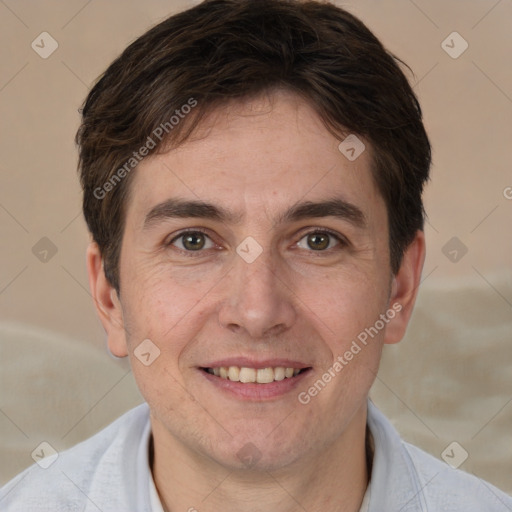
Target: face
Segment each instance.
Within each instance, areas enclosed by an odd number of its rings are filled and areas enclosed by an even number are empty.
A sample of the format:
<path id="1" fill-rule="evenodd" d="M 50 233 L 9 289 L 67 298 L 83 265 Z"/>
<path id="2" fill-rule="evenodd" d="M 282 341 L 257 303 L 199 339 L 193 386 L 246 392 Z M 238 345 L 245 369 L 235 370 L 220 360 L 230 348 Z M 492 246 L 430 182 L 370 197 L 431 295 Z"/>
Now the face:
<path id="1" fill-rule="evenodd" d="M 194 137 L 178 148 L 142 161 L 133 177 L 121 252 L 120 271 L 121 292 L 111 308 L 119 314 L 117 322 L 105 321 L 111 351 L 117 355 L 129 355 L 136 381 L 151 410 L 154 431 L 195 454 L 234 469 L 250 462 L 266 469 L 281 468 L 327 451 L 364 411 L 367 394 L 377 371 L 383 343 L 400 338 L 408 318 L 404 311 L 389 313 L 401 290 L 390 270 L 386 206 L 370 177 L 371 146 L 352 162 L 337 149 L 340 141 L 326 130 L 316 113 L 295 95 L 275 92 L 270 103 L 267 96 L 220 110 L 203 122 Z"/>

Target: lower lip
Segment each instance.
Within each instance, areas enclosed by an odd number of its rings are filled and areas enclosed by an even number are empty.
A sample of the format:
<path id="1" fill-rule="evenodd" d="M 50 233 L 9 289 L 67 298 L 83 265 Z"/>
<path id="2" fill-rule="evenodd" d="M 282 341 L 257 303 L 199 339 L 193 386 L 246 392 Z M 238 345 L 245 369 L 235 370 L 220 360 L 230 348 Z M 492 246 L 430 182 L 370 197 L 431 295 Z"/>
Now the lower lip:
<path id="1" fill-rule="evenodd" d="M 203 370 L 199 369 L 200 373 L 213 385 L 225 392 L 240 399 L 257 401 L 268 400 L 279 398 L 288 393 L 298 386 L 303 380 L 310 373 L 311 369 L 302 372 L 296 376 L 278 381 L 263 384 L 253 383 L 243 383 L 229 380 L 211 374 Z"/>

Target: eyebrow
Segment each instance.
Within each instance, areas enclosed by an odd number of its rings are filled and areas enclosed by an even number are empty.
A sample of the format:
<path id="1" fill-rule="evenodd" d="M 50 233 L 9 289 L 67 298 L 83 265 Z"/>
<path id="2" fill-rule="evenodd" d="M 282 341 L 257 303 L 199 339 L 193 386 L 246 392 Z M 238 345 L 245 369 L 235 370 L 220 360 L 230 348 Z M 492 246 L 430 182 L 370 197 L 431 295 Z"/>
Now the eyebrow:
<path id="1" fill-rule="evenodd" d="M 178 198 L 170 198 L 156 205 L 145 216 L 143 231 L 167 219 L 178 218 L 195 218 L 208 219 L 225 223 L 238 224 L 243 218 L 243 214 L 233 212 L 223 207 L 199 200 L 186 200 Z M 277 216 L 276 223 L 288 223 L 310 218 L 335 217 L 349 222 L 358 228 L 363 229 L 367 226 L 367 220 L 362 210 L 355 205 L 340 198 L 335 198 L 317 202 L 305 201 L 297 203 L 281 214 Z"/>

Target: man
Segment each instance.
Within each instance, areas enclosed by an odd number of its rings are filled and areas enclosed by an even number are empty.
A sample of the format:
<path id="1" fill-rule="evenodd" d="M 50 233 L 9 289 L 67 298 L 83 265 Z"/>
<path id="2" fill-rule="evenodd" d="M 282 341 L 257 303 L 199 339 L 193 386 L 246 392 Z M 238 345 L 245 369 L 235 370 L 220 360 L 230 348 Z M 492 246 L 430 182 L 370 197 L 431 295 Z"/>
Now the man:
<path id="1" fill-rule="evenodd" d="M 86 257 L 91 291 L 113 355 L 130 358 L 135 379 L 147 403 L 132 410 L 94 437 L 63 453 L 46 471 L 34 465 L 2 489 L 2 510 L 199 511 L 276 511 L 371 512 L 512 510 L 512 498 L 477 478 L 453 469 L 403 441 L 368 398 L 384 345 L 402 339 L 415 302 L 425 255 L 422 191 L 430 170 L 430 145 L 421 120 L 421 109 L 398 63 L 358 19 L 329 3 L 286 1 L 210 0 L 167 19 L 139 38 L 111 65 L 87 97 L 78 136 L 84 213 L 92 238 Z"/>

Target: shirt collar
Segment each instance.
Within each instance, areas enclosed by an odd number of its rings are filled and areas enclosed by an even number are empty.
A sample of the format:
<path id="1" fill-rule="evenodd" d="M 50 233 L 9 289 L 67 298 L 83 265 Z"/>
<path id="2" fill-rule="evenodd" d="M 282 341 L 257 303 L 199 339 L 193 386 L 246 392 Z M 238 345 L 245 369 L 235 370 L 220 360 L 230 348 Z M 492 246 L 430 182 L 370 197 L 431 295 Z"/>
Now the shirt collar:
<path id="1" fill-rule="evenodd" d="M 369 399 L 367 421 L 374 440 L 374 452 L 373 465 L 369 488 L 369 512 L 380 512 L 384 510 L 399 510 L 403 512 L 427 512 L 427 505 L 422 486 L 411 458 L 398 433 L 388 420 Z"/>
<path id="2" fill-rule="evenodd" d="M 151 471 L 149 471 L 149 493 L 150 501 L 151 509 L 150 507 L 151 512 L 164 512 L 164 510 L 153 479 Z"/>

